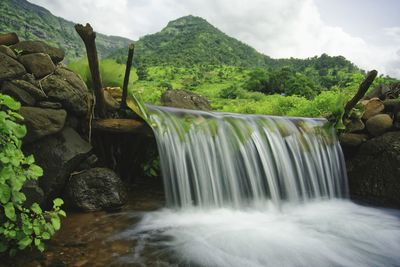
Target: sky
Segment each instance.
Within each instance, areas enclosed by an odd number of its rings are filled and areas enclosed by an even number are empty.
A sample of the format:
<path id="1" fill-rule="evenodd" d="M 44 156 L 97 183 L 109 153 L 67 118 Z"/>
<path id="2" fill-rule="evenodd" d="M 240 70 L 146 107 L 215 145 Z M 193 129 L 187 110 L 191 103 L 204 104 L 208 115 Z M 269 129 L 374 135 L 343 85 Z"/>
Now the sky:
<path id="1" fill-rule="evenodd" d="M 376 69 L 382 74 L 400 78 L 400 0 L 394 0 L 111 0 L 28 0 L 50 10 L 53 14 L 78 23 L 90 23 L 96 31 L 106 34 L 122 36 L 135 40 L 147 34 L 158 32 L 170 21 L 189 14 L 203 17 L 222 31 L 254 47 L 260 52 L 275 58 L 285 58 L 290 57 L 305 58 L 324 53 L 331 55 L 343 55 L 360 67 L 366 70 Z"/>

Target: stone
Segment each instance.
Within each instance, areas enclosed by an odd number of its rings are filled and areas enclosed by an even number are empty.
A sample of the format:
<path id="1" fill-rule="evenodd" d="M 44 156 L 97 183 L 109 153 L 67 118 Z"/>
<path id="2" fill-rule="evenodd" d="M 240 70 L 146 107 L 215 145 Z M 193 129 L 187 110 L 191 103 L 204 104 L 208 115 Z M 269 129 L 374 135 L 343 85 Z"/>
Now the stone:
<path id="1" fill-rule="evenodd" d="M 180 108 L 189 109 L 199 110 L 203 110 L 207 111 L 212 109 L 207 99 L 204 97 L 187 90 L 168 90 L 162 94 L 161 99 L 161 103 L 165 106 Z"/>
<path id="2" fill-rule="evenodd" d="M 23 105 L 32 106 L 34 106 L 36 102 L 34 98 L 28 93 L 24 90 L 17 87 L 9 83 L 5 82 L 1 87 L 1 93 L 6 94 L 12 97 Z"/>
<path id="3" fill-rule="evenodd" d="M 106 109 L 110 111 L 115 111 L 119 109 L 120 107 L 120 106 L 119 102 L 115 99 L 113 97 L 107 90 L 104 90 L 104 97 Z"/>
<path id="4" fill-rule="evenodd" d="M 57 197 L 61 196 L 67 181 L 73 171 L 91 154 L 92 146 L 81 138 L 74 130 L 66 126 L 62 131 L 56 134 L 48 136 L 36 142 L 30 144 L 23 147 L 25 153 L 34 155 L 37 164 L 42 167 L 44 174 L 39 180 L 39 184 L 45 193 L 45 197 L 48 202 Z"/>
<path id="5" fill-rule="evenodd" d="M 35 76 L 36 79 L 40 79 L 54 72 L 55 68 L 55 66 L 49 55 L 42 53 L 33 53 L 35 54 L 30 54 L 24 55 L 19 57 L 19 61 L 23 64 L 27 71 Z"/>
<path id="6" fill-rule="evenodd" d="M 370 118 L 366 123 L 366 127 L 369 133 L 373 135 L 374 136 L 378 136 L 386 132 L 390 129 L 391 129 L 393 125 L 393 121 L 391 117 L 387 114 L 379 114 Z"/>
<path id="7" fill-rule="evenodd" d="M 61 103 L 65 109 L 73 113 L 79 117 L 85 116 L 89 111 L 91 100 L 91 95 L 86 85 L 77 74 L 65 68 L 57 68 L 54 74 L 47 77 L 43 80 L 41 84 L 44 91 L 51 100 Z"/>
<path id="8" fill-rule="evenodd" d="M 42 101 L 40 102 L 38 102 L 37 105 L 38 107 L 52 109 L 61 109 L 62 107 L 61 103 L 56 102 Z"/>
<path id="9" fill-rule="evenodd" d="M 42 204 L 44 201 L 44 193 L 43 191 L 38 184 L 38 180 L 27 180 L 23 186 L 21 192 L 25 194 L 27 200 L 23 203 L 25 207 L 29 207 L 34 203 Z"/>
<path id="10" fill-rule="evenodd" d="M 94 168 L 72 175 L 70 178 L 66 189 L 67 195 L 66 200 L 66 204 L 84 211 L 109 210 L 120 208 L 126 201 L 127 196 L 125 188 L 119 176 L 112 170 L 104 168 Z"/>
<path id="11" fill-rule="evenodd" d="M 13 49 L 19 51 L 23 55 L 27 54 L 40 53 L 44 53 L 50 56 L 50 57 L 55 64 L 56 64 L 60 62 L 64 59 L 65 55 L 65 54 L 63 50 L 59 48 L 53 47 L 44 42 L 40 41 L 22 41 L 10 47 Z"/>
<path id="12" fill-rule="evenodd" d="M 340 144 L 343 146 L 352 147 L 356 147 L 360 145 L 368 140 L 368 136 L 364 134 L 346 133 L 344 133 L 339 136 L 339 138 Z"/>
<path id="13" fill-rule="evenodd" d="M 347 159 L 346 163 L 348 168 L 348 176 L 350 188 L 350 192 L 353 198 L 365 200 L 370 200 L 378 204 L 385 204 L 391 206 L 400 207 L 400 131 L 395 132 L 389 132 L 368 141 L 361 145 L 356 154 L 351 158 Z"/>
<path id="14" fill-rule="evenodd" d="M 27 128 L 27 134 L 24 138 L 24 143 L 28 143 L 36 141 L 46 136 L 54 134 L 62 130 L 64 126 L 67 114 L 65 110 L 46 109 L 35 107 L 21 107 L 20 113 L 24 118 L 24 123 Z"/>
<path id="15" fill-rule="evenodd" d="M 4 45 L 0 45 L 0 52 L 14 59 L 17 59 L 16 55 L 13 51 L 13 50 L 9 48 L 10 47 Z"/>
<path id="16" fill-rule="evenodd" d="M 24 80 L 17 80 L 8 81 L 4 82 L 2 88 L 18 88 L 28 93 L 36 100 L 41 100 L 47 98 L 46 94 L 40 89 L 34 85 Z"/>
<path id="17" fill-rule="evenodd" d="M 376 115 L 382 113 L 385 107 L 384 106 L 383 102 L 378 98 L 373 98 L 369 100 L 365 100 L 361 102 L 364 108 L 364 112 L 362 118 L 362 119 L 367 120 Z"/>
<path id="18" fill-rule="evenodd" d="M 16 60 L 11 57 L 10 57 L 5 54 L 0 52 L 0 81 L 19 77 L 25 74 L 27 72 L 26 71 L 23 65 Z"/>
<path id="19" fill-rule="evenodd" d="M 0 34 L 0 45 L 7 45 L 5 46 L 13 45 L 19 42 L 19 40 L 18 35 L 14 32 L 10 33 L 8 33 Z"/>
<path id="20" fill-rule="evenodd" d="M 354 118 L 350 118 L 350 120 L 346 125 L 346 131 L 350 133 L 361 131 L 365 129 L 365 125 L 361 119 Z"/>

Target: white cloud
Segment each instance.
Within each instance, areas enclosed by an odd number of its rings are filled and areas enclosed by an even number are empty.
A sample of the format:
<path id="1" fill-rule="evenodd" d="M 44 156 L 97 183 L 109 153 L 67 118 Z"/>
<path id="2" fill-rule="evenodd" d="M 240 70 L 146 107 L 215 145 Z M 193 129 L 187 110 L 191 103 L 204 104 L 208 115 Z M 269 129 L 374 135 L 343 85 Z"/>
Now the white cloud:
<path id="1" fill-rule="evenodd" d="M 342 55 L 354 62 L 359 66 L 367 70 L 375 68 L 381 73 L 389 74 L 400 78 L 400 52 L 399 48 L 400 40 L 400 27 L 382 29 L 381 35 L 385 37 L 386 43 L 368 43 L 361 38 L 351 35 L 341 28 L 326 24 L 321 17 L 314 0 L 287 0 L 283 1 L 269 0 L 153 0 L 72 0 L 68 1 L 58 0 L 31 0 L 33 2 L 46 7 L 56 14 L 71 20 L 82 23 L 90 21 L 97 31 L 108 34 L 125 36 L 135 39 L 146 34 L 159 31 L 169 21 L 185 15 L 191 14 L 203 17 L 226 33 L 251 45 L 261 52 L 276 58 L 281 57 L 298 57 L 303 58 L 326 53 L 333 55 Z"/>

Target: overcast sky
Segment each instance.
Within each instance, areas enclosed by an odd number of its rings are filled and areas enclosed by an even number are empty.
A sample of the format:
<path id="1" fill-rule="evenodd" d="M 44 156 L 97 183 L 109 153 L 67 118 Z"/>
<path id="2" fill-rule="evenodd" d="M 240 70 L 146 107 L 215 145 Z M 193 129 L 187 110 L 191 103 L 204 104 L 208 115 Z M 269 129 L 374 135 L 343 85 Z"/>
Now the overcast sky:
<path id="1" fill-rule="evenodd" d="M 400 78 L 400 0 L 394 0 L 111 0 L 28 0 L 48 9 L 54 14 L 75 22 L 83 23 L 90 22 L 96 31 L 107 34 L 123 36 L 136 40 L 144 35 L 156 32 L 162 29 L 169 21 L 189 14 L 201 16 L 226 33 L 254 47 L 259 51 L 275 58 L 288 57 L 296 57 L 303 58 L 326 53 L 333 55 L 343 55 L 364 69 L 369 70 L 375 68 L 381 73 L 387 74 Z"/>

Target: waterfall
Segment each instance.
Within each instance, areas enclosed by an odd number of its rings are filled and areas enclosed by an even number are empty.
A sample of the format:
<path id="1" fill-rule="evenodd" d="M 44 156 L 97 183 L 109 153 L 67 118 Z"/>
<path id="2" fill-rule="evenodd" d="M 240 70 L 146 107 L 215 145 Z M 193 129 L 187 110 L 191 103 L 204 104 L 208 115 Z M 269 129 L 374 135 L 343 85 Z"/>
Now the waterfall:
<path id="1" fill-rule="evenodd" d="M 288 266 L 311 267 L 329 266 L 336 267 L 368 267 L 375 266 L 400 267 L 400 212 L 357 205 L 349 200 L 343 155 L 333 129 L 326 127 L 326 120 L 218 113 L 149 106 L 150 120 L 156 136 L 160 157 L 167 207 L 158 210 L 140 214 L 140 221 L 120 234 L 115 238 L 135 241 L 135 250 L 119 259 L 124 263 L 142 266 L 262 267 Z"/>
<path id="2" fill-rule="evenodd" d="M 206 112 L 165 107 L 149 106 L 150 118 L 156 137 L 159 150 L 167 202 L 169 206 L 188 207 L 192 206 L 211 207 L 233 207 L 237 208 L 256 205 L 269 200 L 278 207 L 284 202 L 299 203 L 312 199 L 331 198 L 342 198 L 347 196 L 347 183 L 343 155 L 333 129 L 325 127 L 327 121 L 323 119 L 295 118 Z"/>

